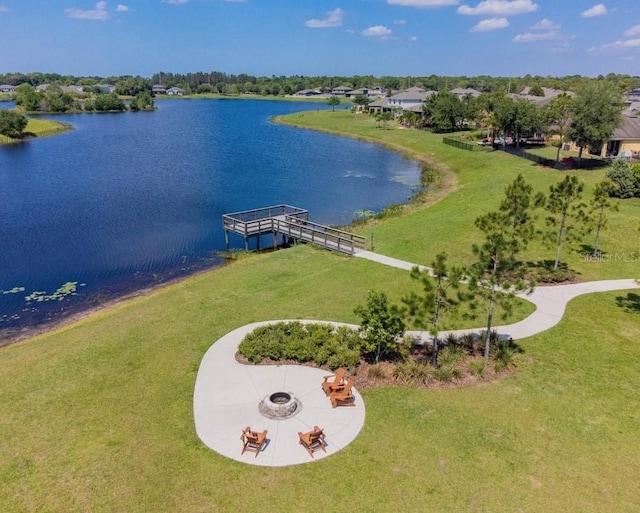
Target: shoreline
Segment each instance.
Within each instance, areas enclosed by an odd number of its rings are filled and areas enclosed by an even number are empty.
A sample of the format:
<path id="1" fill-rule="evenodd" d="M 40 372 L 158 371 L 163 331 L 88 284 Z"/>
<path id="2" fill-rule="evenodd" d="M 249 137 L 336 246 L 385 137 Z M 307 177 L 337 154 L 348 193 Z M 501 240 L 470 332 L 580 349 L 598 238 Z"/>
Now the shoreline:
<path id="1" fill-rule="evenodd" d="M 59 318 L 20 328 L 0 328 L 0 349 L 41 335 L 59 330 L 100 312 L 113 308 L 128 301 L 147 296 L 171 286 L 195 278 L 203 273 L 214 272 L 228 265 L 233 265 L 234 259 L 225 259 L 220 263 L 202 267 L 184 275 L 173 277 L 155 284 L 146 285 L 141 288 L 128 291 L 122 294 L 113 293 L 113 297 L 98 305 L 83 307 L 79 305 L 71 308 L 71 312 L 67 314 L 58 314 Z M 401 146 L 370 138 L 358 136 L 344 132 L 312 128 L 283 121 L 281 115 L 277 115 L 270 118 L 273 122 L 301 129 L 313 130 L 376 144 L 416 161 L 430 169 L 434 169 L 439 173 L 439 178 L 435 187 L 423 193 L 417 193 L 411 200 L 400 204 L 403 208 L 400 215 L 405 215 L 415 210 L 429 207 L 455 191 L 458 185 L 457 174 L 447 166 L 429 157 L 407 149 Z M 355 231 L 367 229 L 381 221 L 374 217 L 364 221 L 353 220 L 346 228 Z M 271 252 L 271 249 L 266 249 L 255 253 Z M 426 172 L 423 167 L 422 173 Z"/>
<path id="2" fill-rule="evenodd" d="M 0 334 L 4 335 L 0 340 L 0 349 L 51 332 L 59 330 L 93 315 L 110 309 L 132 300 L 150 295 L 170 287 L 187 281 L 209 272 L 215 272 L 233 263 L 234 259 L 223 259 L 221 262 L 203 266 L 184 275 L 172 277 L 163 281 L 119 294 L 114 292 L 111 298 L 97 305 L 84 307 L 77 305 L 67 314 L 60 314 L 56 320 L 46 321 L 31 326 L 0 329 Z M 4 332 L 8 333 L 5 339 Z"/>

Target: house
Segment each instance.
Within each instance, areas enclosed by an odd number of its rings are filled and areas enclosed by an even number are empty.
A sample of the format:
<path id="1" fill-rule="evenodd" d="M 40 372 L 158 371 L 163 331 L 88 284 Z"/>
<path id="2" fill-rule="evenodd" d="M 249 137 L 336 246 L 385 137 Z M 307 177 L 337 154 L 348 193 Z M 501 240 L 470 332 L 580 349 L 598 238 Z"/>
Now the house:
<path id="1" fill-rule="evenodd" d="M 295 93 L 295 96 L 300 96 L 309 97 L 320 96 L 323 94 L 321 90 L 317 88 L 315 89 L 304 89 L 299 91 Z"/>
<path id="2" fill-rule="evenodd" d="M 96 86 L 100 91 L 102 93 L 110 93 L 114 92 L 116 87 L 112 84 L 99 84 Z"/>
<path id="3" fill-rule="evenodd" d="M 335 96 L 345 96 L 345 95 L 353 90 L 351 87 L 344 85 L 333 88 L 330 93 Z"/>
<path id="4" fill-rule="evenodd" d="M 622 126 L 614 131 L 614 133 L 610 139 L 603 147 L 600 155 L 603 157 L 613 157 L 640 158 L 640 117 L 634 116 L 623 115 L 622 119 L 623 121 Z"/>
<path id="5" fill-rule="evenodd" d="M 358 96 L 365 96 L 368 98 L 379 98 L 385 96 L 387 92 L 386 88 L 378 86 L 372 88 L 368 87 L 364 87 L 356 89 L 353 89 L 343 94 L 345 97 L 352 98 Z"/>
<path id="6" fill-rule="evenodd" d="M 600 148 L 588 148 L 590 154 L 606 158 L 624 157 L 630 159 L 640 159 L 640 117 L 623 113 L 622 120 L 622 125 L 616 129 L 610 139 Z M 573 141 L 568 148 L 572 151 L 579 151 L 580 149 Z"/>
<path id="7" fill-rule="evenodd" d="M 49 88 L 49 84 L 41 84 L 37 86 L 36 85 L 35 90 L 38 92 L 45 92 Z"/>
<path id="8" fill-rule="evenodd" d="M 152 87 L 152 93 L 155 94 L 166 94 L 167 89 L 163 86 L 158 84 L 154 84 Z"/>
<path id="9" fill-rule="evenodd" d="M 520 100 L 522 99 L 527 100 L 535 104 L 539 107 L 547 105 L 555 98 L 564 93 L 570 96 L 574 96 L 573 92 L 559 90 L 545 87 L 541 88 L 545 96 L 529 95 L 531 88 L 527 87 L 519 93 L 513 93 L 506 95 L 515 100 Z"/>
<path id="10" fill-rule="evenodd" d="M 166 92 L 167 95 L 175 95 L 182 96 L 184 93 L 183 89 L 182 89 L 178 87 L 172 87 L 166 90 Z"/>
<path id="11" fill-rule="evenodd" d="M 63 93 L 66 93 L 79 94 L 83 93 L 84 89 L 82 86 L 61 86 L 60 88 Z"/>
<path id="12" fill-rule="evenodd" d="M 427 91 L 418 87 L 412 87 L 389 97 L 387 105 L 383 110 L 403 109 L 404 110 L 410 109 L 418 105 L 420 106 L 424 104 L 426 100 L 437 93 L 436 91 Z"/>
<path id="13" fill-rule="evenodd" d="M 370 113 L 380 113 L 384 109 L 390 110 L 388 107 L 388 98 L 380 98 L 372 102 L 367 105 L 367 108 Z"/>
<path id="14" fill-rule="evenodd" d="M 461 100 L 468 98 L 476 98 L 481 95 L 481 92 L 476 90 L 472 88 L 453 88 L 450 92 L 455 95 Z"/>
<path id="15" fill-rule="evenodd" d="M 0 93 L 12 93 L 16 88 L 15 86 L 7 84 L 3 84 L 1 85 L 0 86 Z"/>
<path id="16" fill-rule="evenodd" d="M 369 89 L 367 88 L 361 88 L 357 89 L 353 89 L 345 93 L 344 94 L 345 97 L 349 98 L 359 96 L 369 96 Z"/>
<path id="17" fill-rule="evenodd" d="M 629 103 L 640 102 L 640 88 L 636 88 L 624 94 L 624 101 Z"/>

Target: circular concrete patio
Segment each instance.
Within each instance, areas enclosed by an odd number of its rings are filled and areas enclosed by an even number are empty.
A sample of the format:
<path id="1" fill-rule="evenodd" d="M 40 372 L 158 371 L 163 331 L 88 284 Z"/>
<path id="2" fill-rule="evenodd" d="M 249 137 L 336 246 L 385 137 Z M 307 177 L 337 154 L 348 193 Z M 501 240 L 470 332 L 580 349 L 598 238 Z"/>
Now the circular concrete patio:
<path id="1" fill-rule="evenodd" d="M 244 336 L 260 326 L 280 321 L 269 321 L 246 325 L 227 334 L 213 344 L 203 357 L 196 380 L 194 395 L 194 412 L 196 432 L 206 446 L 225 456 L 249 464 L 264 466 L 283 466 L 307 463 L 327 457 L 342 449 L 355 439 L 364 424 L 365 416 L 364 401 L 354 388 L 355 406 L 342 406 L 334 409 L 322 390 L 321 385 L 323 378 L 329 372 L 315 368 L 295 365 L 244 365 L 237 362 L 235 356 L 239 344 Z M 293 393 L 302 404 L 301 410 L 293 417 L 283 420 L 273 420 L 262 416 L 258 410 L 259 403 L 266 395 L 280 391 Z M 298 433 L 312 430 L 315 425 L 323 428 L 326 435 L 326 452 L 316 451 L 313 459 L 299 443 Z M 241 455 L 242 445 L 240 434 L 247 425 L 257 431 L 268 430 L 266 445 L 256 458 L 255 453 L 247 452 Z"/>

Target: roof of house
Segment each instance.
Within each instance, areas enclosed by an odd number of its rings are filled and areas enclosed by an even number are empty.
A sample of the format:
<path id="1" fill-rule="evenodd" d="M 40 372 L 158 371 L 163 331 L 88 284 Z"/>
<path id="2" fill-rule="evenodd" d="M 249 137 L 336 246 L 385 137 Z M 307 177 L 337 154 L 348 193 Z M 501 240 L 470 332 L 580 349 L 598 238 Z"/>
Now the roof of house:
<path id="1" fill-rule="evenodd" d="M 332 91 L 352 91 L 352 88 L 348 86 L 344 85 L 340 85 L 342 86 L 338 86 L 332 89 Z"/>
<path id="2" fill-rule="evenodd" d="M 414 87 L 398 93 L 390 97 L 390 99 L 395 100 L 408 100 L 423 101 L 433 95 L 438 93 L 435 91 L 426 91 L 421 88 Z"/>
<path id="3" fill-rule="evenodd" d="M 14 89 L 17 87 L 9 84 L 0 84 L 0 88 L 5 89 Z"/>
<path id="4" fill-rule="evenodd" d="M 508 95 L 511 98 L 516 100 L 523 99 L 530 101 L 539 106 L 543 106 L 548 104 L 556 97 L 564 93 L 570 96 L 574 96 L 575 93 L 568 91 L 564 91 L 556 89 L 548 88 L 543 87 L 544 96 L 529 95 L 531 88 L 527 87 L 519 93 L 512 93 Z"/>
<path id="5" fill-rule="evenodd" d="M 468 95 L 475 98 L 481 94 L 481 92 L 472 88 L 462 88 L 458 87 L 451 90 L 450 92 L 454 94 L 459 96 L 464 97 Z"/>
<path id="6" fill-rule="evenodd" d="M 318 89 L 304 89 L 294 93 L 297 95 L 309 95 L 314 94 L 318 95 L 322 94 L 320 90 Z"/>
<path id="7" fill-rule="evenodd" d="M 64 92 L 78 93 L 82 93 L 85 89 L 81 86 L 76 86 L 72 85 L 70 86 L 61 86 L 60 89 Z"/>
<path id="8" fill-rule="evenodd" d="M 623 125 L 619 128 L 615 130 L 611 140 L 619 140 L 640 139 L 640 117 L 631 116 L 623 115 Z"/>
<path id="9" fill-rule="evenodd" d="M 379 99 L 369 103 L 368 106 L 369 108 L 373 107 L 374 108 L 379 107 L 383 107 L 387 106 L 388 102 L 387 98 L 381 98 Z"/>

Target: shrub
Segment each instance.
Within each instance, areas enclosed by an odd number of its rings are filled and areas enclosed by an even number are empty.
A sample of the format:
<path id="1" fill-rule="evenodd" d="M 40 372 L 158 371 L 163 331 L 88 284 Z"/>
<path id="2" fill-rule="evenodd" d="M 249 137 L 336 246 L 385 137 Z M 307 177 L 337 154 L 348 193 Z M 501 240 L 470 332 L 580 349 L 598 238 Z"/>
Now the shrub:
<path id="1" fill-rule="evenodd" d="M 611 196 L 619 198 L 630 198 L 636 196 L 640 196 L 640 184 L 635 174 L 627 162 L 622 159 L 617 159 L 612 162 L 610 169 L 606 172 L 606 177 L 612 182 L 614 186 L 610 192 Z"/>
<path id="2" fill-rule="evenodd" d="M 367 373 L 368 377 L 374 379 L 383 379 L 387 377 L 387 375 L 385 369 L 379 364 L 375 364 L 377 365 L 373 365 L 368 368 Z"/>
<path id="3" fill-rule="evenodd" d="M 459 378 L 462 374 L 461 370 L 455 365 L 448 364 L 450 365 L 440 365 L 435 371 L 435 377 L 440 381 L 445 382 L 449 382 L 454 379 Z"/>
<path id="4" fill-rule="evenodd" d="M 333 354 L 328 358 L 326 363 L 330 368 L 334 370 L 338 368 L 343 367 L 352 368 L 356 366 L 360 360 L 360 354 L 355 351 L 343 348 L 339 350 Z"/>
<path id="5" fill-rule="evenodd" d="M 447 347 L 439 353 L 439 363 L 441 367 L 450 366 L 456 367 L 460 363 L 464 355 L 462 348 Z"/>
<path id="6" fill-rule="evenodd" d="M 517 365 L 516 355 L 519 352 L 517 348 L 510 339 L 501 339 L 503 340 L 498 340 L 492 348 L 491 354 L 494 364 L 494 369 L 498 372 L 502 370 L 511 368 Z"/>
<path id="7" fill-rule="evenodd" d="M 302 363 L 313 361 L 320 365 L 327 365 L 333 369 L 340 367 L 354 367 L 359 362 L 361 351 L 361 341 L 357 331 L 344 327 L 335 328 L 331 325 L 317 323 L 305 324 L 295 321 L 293 322 L 281 322 L 271 325 L 259 327 L 245 337 L 239 345 L 239 352 L 253 363 L 258 363 L 264 360 L 278 361 L 283 360 L 294 360 Z"/>
<path id="8" fill-rule="evenodd" d="M 487 361 L 483 358 L 474 358 L 469 360 L 468 367 L 469 373 L 474 376 L 480 378 L 484 378 L 486 373 L 487 365 Z"/>
<path id="9" fill-rule="evenodd" d="M 435 370 L 431 365 L 417 362 L 415 361 L 407 361 L 396 364 L 392 375 L 407 385 L 413 386 L 426 385 L 434 376 Z"/>

